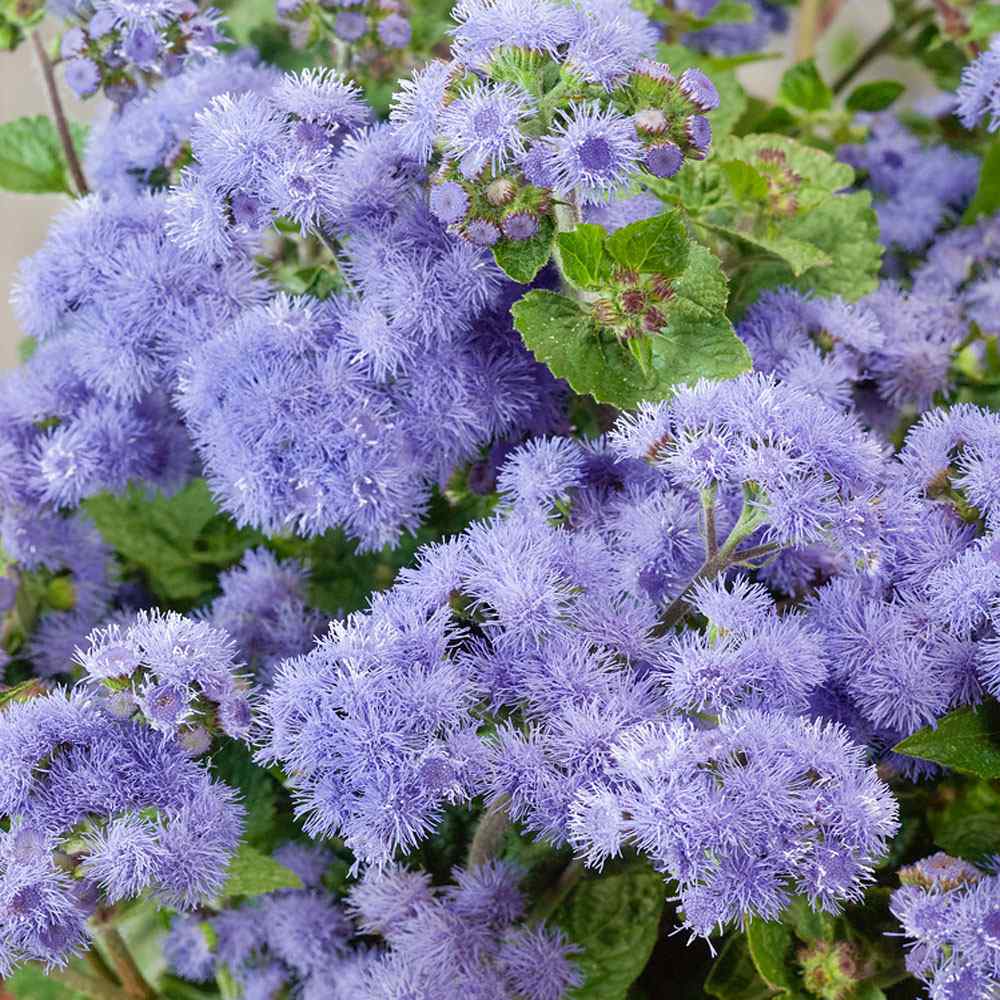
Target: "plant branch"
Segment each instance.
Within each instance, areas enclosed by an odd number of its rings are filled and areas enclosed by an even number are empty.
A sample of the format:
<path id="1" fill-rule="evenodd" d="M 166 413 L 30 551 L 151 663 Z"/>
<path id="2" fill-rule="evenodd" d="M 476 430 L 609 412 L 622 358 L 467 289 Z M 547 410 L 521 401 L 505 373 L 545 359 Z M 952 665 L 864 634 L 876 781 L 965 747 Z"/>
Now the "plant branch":
<path id="1" fill-rule="evenodd" d="M 105 924 L 99 927 L 97 935 L 106 950 L 112 966 L 121 983 L 125 995 L 136 1000 L 155 1000 L 157 995 L 148 983 L 133 958 L 124 939 L 115 927 Z"/>
<path id="2" fill-rule="evenodd" d="M 118 986 L 70 967 L 49 969 L 46 974 L 49 978 L 59 981 L 72 990 L 95 1000 L 131 1000 L 130 995 Z"/>
<path id="3" fill-rule="evenodd" d="M 823 6 L 823 0 L 801 0 L 796 26 L 796 34 L 794 52 L 795 61 L 799 62 L 811 58 L 815 53 L 816 44 L 820 23 L 821 10 Z"/>
<path id="4" fill-rule="evenodd" d="M 832 85 L 833 94 L 840 94 L 854 79 L 857 75 L 879 56 L 883 54 L 899 39 L 913 27 L 933 17 L 933 11 L 926 9 L 915 11 L 911 10 L 906 13 L 901 12 L 895 16 L 889 26 L 870 43 L 837 78 Z"/>
<path id="5" fill-rule="evenodd" d="M 709 559 L 717 555 L 718 547 L 715 498 L 715 490 L 701 490 L 701 496 L 705 527 L 706 554 Z"/>
<path id="6" fill-rule="evenodd" d="M 471 870 L 486 863 L 499 855 L 505 835 L 512 824 L 508 814 L 509 796 L 503 795 L 489 806 L 480 819 L 467 855 L 466 868 Z"/>
<path id="7" fill-rule="evenodd" d="M 43 75 L 50 104 L 57 131 L 64 156 L 78 194 L 82 197 L 89 193 L 89 188 L 77 154 L 58 90 L 52 64 L 46 52 L 40 35 L 37 31 L 32 33 L 32 40 L 36 56 Z"/>

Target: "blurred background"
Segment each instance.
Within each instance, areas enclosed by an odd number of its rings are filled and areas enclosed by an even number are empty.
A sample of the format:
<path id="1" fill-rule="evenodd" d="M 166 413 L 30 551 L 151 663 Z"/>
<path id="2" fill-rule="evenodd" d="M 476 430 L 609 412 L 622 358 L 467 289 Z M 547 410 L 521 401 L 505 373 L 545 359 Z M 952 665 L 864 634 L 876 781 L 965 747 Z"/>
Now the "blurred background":
<path id="1" fill-rule="evenodd" d="M 17 345 L 21 335 L 7 299 L 20 260 L 42 244 L 51 218 L 68 200 L 58 195 L 18 195 L 0 191 L 0 370 L 17 365 Z M 888 0 L 847 0 L 836 5 L 838 10 L 820 39 L 816 59 L 826 78 L 847 63 L 862 45 L 885 29 L 892 15 Z M 43 83 L 30 44 L 24 44 L 12 53 L 0 53 L 0 122 L 48 111 Z M 778 51 L 781 57 L 741 68 L 742 83 L 752 92 L 763 96 L 772 95 L 783 70 L 794 61 L 796 26 L 794 20 L 787 34 L 773 37 L 769 51 Z M 85 122 L 105 112 L 104 99 L 96 98 L 83 102 L 64 90 L 63 97 L 68 118 Z M 856 82 L 893 76 L 900 79 L 912 75 L 912 64 L 902 64 L 886 56 L 873 62 Z M 910 100 L 931 89 L 929 82 L 911 78 Z"/>

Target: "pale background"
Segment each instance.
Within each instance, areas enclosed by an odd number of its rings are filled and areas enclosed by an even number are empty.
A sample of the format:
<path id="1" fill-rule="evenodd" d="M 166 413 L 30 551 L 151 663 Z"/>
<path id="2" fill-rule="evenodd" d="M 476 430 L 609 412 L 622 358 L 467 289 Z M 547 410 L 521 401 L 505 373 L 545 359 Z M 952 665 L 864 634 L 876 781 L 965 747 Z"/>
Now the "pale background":
<path id="1" fill-rule="evenodd" d="M 8 302 L 8 294 L 20 259 L 36 250 L 42 244 L 51 217 L 67 200 L 61 196 L 17 195 L 0 191 L 0 370 L 17 364 L 17 343 L 21 335 Z M 21 116 L 47 112 L 47 103 L 41 76 L 34 62 L 31 44 L 23 44 L 15 53 L 0 53 L 0 123 Z M 847 0 L 820 43 L 819 64 L 828 68 L 836 53 L 855 47 L 860 40 L 873 37 L 889 23 L 890 11 L 886 0 Z M 780 73 L 790 58 L 744 68 L 744 82 L 752 91 L 763 94 L 771 92 Z M 64 94 L 67 115 L 73 120 L 88 120 L 101 110 L 98 98 L 83 102 Z M 898 75 L 899 67 L 884 59 L 875 62 L 858 81 Z M 784 38 L 775 38 L 772 50 L 779 44 L 791 45 L 795 36 L 794 25 Z"/>

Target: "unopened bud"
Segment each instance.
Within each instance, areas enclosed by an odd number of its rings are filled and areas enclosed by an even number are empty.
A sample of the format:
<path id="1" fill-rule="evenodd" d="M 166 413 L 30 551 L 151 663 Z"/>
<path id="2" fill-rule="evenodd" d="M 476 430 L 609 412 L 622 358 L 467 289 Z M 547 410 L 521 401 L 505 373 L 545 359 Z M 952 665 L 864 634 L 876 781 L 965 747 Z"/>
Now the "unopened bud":
<path id="1" fill-rule="evenodd" d="M 485 195 L 488 202 L 494 206 L 499 207 L 507 204 L 514 198 L 516 191 L 514 184 L 510 179 L 504 177 L 500 177 L 491 182 L 486 188 Z"/>

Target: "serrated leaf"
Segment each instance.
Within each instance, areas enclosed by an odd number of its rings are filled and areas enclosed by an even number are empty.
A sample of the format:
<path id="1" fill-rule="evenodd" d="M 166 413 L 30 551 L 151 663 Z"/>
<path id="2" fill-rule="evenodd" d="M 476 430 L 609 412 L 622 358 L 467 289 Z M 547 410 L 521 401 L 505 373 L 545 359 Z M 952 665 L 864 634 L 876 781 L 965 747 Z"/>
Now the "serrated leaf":
<path id="1" fill-rule="evenodd" d="M 741 933 L 733 933 L 727 940 L 706 979 L 704 987 L 706 993 L 721 1000 L 762 1000 L 773 995 L 773 990 L 760 976 L 752 960 L 745 936 Z"/>
<path id="2" fill-rule="evenodd" d="M 828 253 L 813 245 L 778 232 L 760 234 L 752 232 L 744 232 L 727 226 L 704 224 L 708 229 L 732 239 L 758 247 L 779 258 L 786 263 L 794 276 L 798 277 L 811 268 L 828 266 L 834 262 Z"/>
<path id="3" fill-rule="evenodd" d="M 1000 778 L 1000 704 L 990 699 L 976 707 L 958 709 L 939 719 L 935 727 L 926 727 L 906 738 L 894 747 L 894 751 L 909 756 L 931 761 L 953 769 L 987 779 Z"/>
<path id="4" fill-rule="evenodd" d="M 571 299 L 550 291 L 534 290 L 512 306 L 513 321 L 529 350 L 557 376 L 566 380 L 577 393 L 591 395 L 600 402 L 606 402 L 624 408 L 634 408 L 640 401 L 665 399 L 670 387 L 659 389 L 652 378 L 643 374 L 634 358 L 618 343 L 602 341 L 599 331 L 589 316 Z"/>
<path id="5" fill-rule="evenodd" d="M 222 898 L 240 895 L 253 896 L 288 888 L 299 889 L 303 887 L 301 880 L 293 871 L 247 844 L 241 843 L 228 865 L 226 881 L 221 893 Z"/>
<path id="6" fill-rule="evenodd" d="M 1000 136 L 993 139 L 982 160 L 978 187 L 963 216 L 963 223 L 971 223 L 983 216 L 990 215 L 1000 211 Z"/>
<path id="7" fill-rule="evenodd" d="M 493 248 L 493 255 L 496 262 L 512 280 L 525 284 L 530 283 L 551 258 L 554 226 L 549 216 L 543 216 L 540 222 L 538 231 L 531 239 L 517 241 L 513 240 L 503 240 Z"/>
<path id="8" fill-rule="evenodd" d="M 742 160 L 721 160 L 719 165 L 734 196 L 739 201 L 763 199 L 768 194 L 768 185 L 766 180 L 754 167 Z"/>
<path id="9" fill-rule="evenodd" d="M 560 233 L 557 237 L 563 276 L 574 285 L 583 289 L 593 289 L 602 287 L 611 274 L 605 249 L 606 233 L 601 226 L 592 224 L 578 224 L 572 231 Z"/>
<path id="10" fill-rule="evenodd" d="M 778 98 L 785 103 L 808 112 L 824 111 L 832 107 L 833 93 L 822 79 L 813 59 L 807 59 L 789 68 L 784 74 L 779 85 Z"/>
<path id="11" fill-rule="evenodd" d="M 670 303 L 670 315 L 681 314 L 686 317 L 694 317 L 709 320 L 723 317 L 728 299 L 728 286 L 718 258 L 705 247 L 696 243 L 690 243 L 687 265 L 682 274 L 671 282 L 674 296 Z M 708 377 L 729 377 L 724 375 L 720 376 L 709 375 Z"/>
<path id="12" fill-rule="evenodd" d="M 56 127 L 46 115 L 25 117 L 0 125 L 0 189 L 18 193 L 73 193 L 69 181 L 64 157 Z M 86 127 L 73 125 L 71 129 L 75 145 L 82 148 L 86 132 Z"/>
<path id="13" fill-rule="evenodd" d="M 846 108 L 853 112 L 876 112 L 884 110 L 893 104 L 905 91 L 905 85 L 894 80 L 880 80 L 863 84 L 854 89 L 846 100 Z"/>
<path id="14" fill-rule="evenodd" d="M 657 273 L 670 276 L 680 273 L 687 263 L 689 241 L 679 211 L 661 213 L 651 218 L 638 221 L 623 227 L 608 237 L 605 244 L 608 252 L 621 266 L 642 273 Z"/>
<path id="15" fill-rule="evenodd" d="M 86 995 L 73 990 L 64 985 L 56 979 L 46 976 L 42 968 L 34 963 L 28 963 L 20 966 L 8 977 L 3 980 L 3 988 L 17 1000 L 88 1000 Z"/>
<path id="16" fill-rule="evenodd" d="M 622 1000 L 626 991 L 643 970 L 657 940 L 660 918 L 666 894 L 663 878 L 646 864 L 636 863 L 619 872 L 581 881 L 566 900 L 555 912 L 549 922 L 563 929 L 571 941 L 582 949 L 575 960 L 584 978 L 584 984 L 567 995 L 574 1000 Z"/>
<path id="17" fill-rule="evenodd" d="M 818 940 L 828 940 L 833 938 L 834 934 L 833 918 L 827 913 L 813 909 L 809 904 L 808 900 L 801 896 L 795 896 L 781 915 L 782 922 L 791 927 L 799 939 L 807 943 L 812 943 Z"/>
<path id="18" fill-rule="evenodd" d="M 795 949 L 795 941 L 791 930 L 782 922 L 762 920 L 754 917 L 747 925 L 746 934 L 750 955 L 759 974 L 768 984 L 777 989 L 795 992 L 799 987 L 799 979 L 793 966 Z"/>

